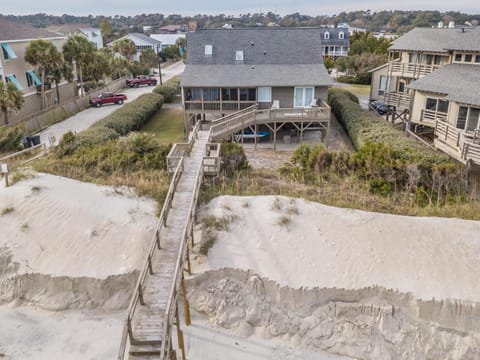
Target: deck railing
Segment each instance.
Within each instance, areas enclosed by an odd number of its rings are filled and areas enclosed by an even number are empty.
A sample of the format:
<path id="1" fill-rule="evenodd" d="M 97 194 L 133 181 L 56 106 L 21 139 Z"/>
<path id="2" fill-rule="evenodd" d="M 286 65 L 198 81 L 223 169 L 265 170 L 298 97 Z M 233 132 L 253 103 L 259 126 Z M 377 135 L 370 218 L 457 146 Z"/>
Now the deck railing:
<path id="1" fill-rule="evenodd" d="M 21 165 L 29 162 L 43 155 L 47 151 L 46 144 L 42 143 L 11 154 L 4 156 L 0 158 L 0 163 L 5 163 L 11 166 L 17 165 Z"/>
<path id="2" fill-rule="evenodd" d="M 434 126 L 438 120 L 441 122 L 445 123 L 447 122 L 448 114 L 443 112 L 440 112 L 432 110 L 422 109 L 421 111 L 420 122 L 424 123 L 427 125 Z"/>
<path id="3" fill-rule="evenodd" d="M 242 100 L 230 101 L 223 101 L 191 100 L 187 100 L 185 103 L 185 111 L 197 111 L 201 112 L 208 111 L 206 112 L 219 111 L 217 112 L 226 111 L 238 111 L 249 107 L 256 104 L 256 101 L 246 101 Z"/>
<path id="4" fill-rule="evenodd" d="M 143 297 L 143 289 L 147 273 L 153 274 L 153 269 L 152 260 L 155 252 L 161 249 L 161 228 L 166 225 L 167 217 L 172 205 L 174 194 L 182 173 L 183 173 L 183 157 L 178 163 L 169 186 L 169 188 L 152 238 L 145 262 L 142 268 L 134 290 L 131 300 L 129 304 L 127 318 L 123 329 L 121 343 L 118 356 L 118 360 L 123 360 L 126 352 L 127 338 L 130 340 L 130 344 L 134 345 L 140 343 L 136 339 L 132 327 L 132 322 L 138 302 L 143 306 L 145 303 Z"/>
<path id="5" fill-rule="evenodd" d="M 196 175 L 196 179 L 188 214 L 187 222 L 183 229 L 181 237 L 181 244 L 179 253 L 175 267 L 174 277 L 174 281 L 170 290 L 169 297 L 165 313 L 163 331 L 160 359 L 170 359 L 170 346 L 167 346 L 170 340 L 171 325 L 177 312 L 177 306 L 178 290 L 181 286 L 186 259 L 188 272 L 190 272 L 190 264 L 187 258 L 187 253 L 190 240 L 193 246 L 193 230 L 198 199 L 203 177 L 203 168 L 200 163 Z"/>
<path id="6" fill-rule="evenodd" d="M 385 104 L 397 107 L 398 108 L 409 108 L 411 99 L 411 96 L 407 94 L 404 94 L 396 92 L 387 92 L 385 95 Z"/>
<path id="7" fill-rule="evenodd" d="M 417 78 L 425 76 L 429 74 L 434 71 L 441 67 L 438 65 L 416 64 L 397 62 L 398 61 L 393 61 L 390 63 L 392 74 L 404 77 L 410 77 Z"/>
<path id="8" fill-rule="evenodd" d="M 458 160 L 465 163 L 471 161 L 476 164 L 480 164 L 480 145 L 475 142 L 474 138 L 471 138 L 469 134 L 447 123 L 440 121 L 436 121 L 435 128 L 436 141 L 440 142 L 449 146 L 452 151 L 449 153 Z"/>

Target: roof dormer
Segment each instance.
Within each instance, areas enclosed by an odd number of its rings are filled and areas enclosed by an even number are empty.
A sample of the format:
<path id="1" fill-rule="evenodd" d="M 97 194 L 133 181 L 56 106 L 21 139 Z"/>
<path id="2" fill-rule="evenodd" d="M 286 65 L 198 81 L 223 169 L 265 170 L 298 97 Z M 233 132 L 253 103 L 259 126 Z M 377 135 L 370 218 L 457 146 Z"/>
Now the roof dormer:
<path id="1" fill-rule="evenodd" d="M 205 56 L 212 56 L 213 54 L 213 46 L 209 44 L 207 46 L 206 44 L 204 50 Z"/>
<path id="2" fill-rule="evenodd" d="M 235 62 L 238 63 L 244 63 L 244 51 L 242 50 L 236 50 L 235 55 Z"/>

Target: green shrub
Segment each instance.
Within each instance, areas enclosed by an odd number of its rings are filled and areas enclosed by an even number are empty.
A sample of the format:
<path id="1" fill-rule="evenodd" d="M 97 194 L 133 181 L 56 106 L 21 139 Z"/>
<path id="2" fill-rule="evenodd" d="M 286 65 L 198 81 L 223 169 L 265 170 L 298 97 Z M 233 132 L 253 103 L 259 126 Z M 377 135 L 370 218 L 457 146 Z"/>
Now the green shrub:
<path id="1" fill-rule="evenodd" d="M 244 170 L 249 167 L 248 161 L 242 146 L 234 143 L 228 142 L 223 142 L 221 145 L 221 154 L 222 161 L 221 170 L 226 172 L 228 175 L 232 175 L 235 171 Z"/>
<path id="2" fill-rule="evenodd" d="M 163 96 L 156 94 L 150 93 L 142 95 L 135 100 L 127 104 L 110 115 L 99 121 L 92 126 L 93 128 L 100 127 L 104 127 L 112 129 L 119 135 L 124 136 L 130 132 L 140 130 L 145 123 L 163 106 Z"/>
<path id="3" fill-rule="evenodd" d="M 368 183 L 369 187 L 369 191 L 373 194 L 385 196 L 385 197 L 391 195 L 393 191 L 393 189 L 392 184 L 385 179 L 383 178 L 371 178 Z"/>
<path id="4" fill-rule="evenodd" d="M 152 92 L 162 95 L 164 98 L 165 103 L 170 103 L 174 101 L 176 95 L 179 93 L 180 89 L 180 81 L 178 77 L 174 77 L 165 82 L 163 85 L 159 85 L 154 88 Z"/>
<path id="5" fill-rule="evenodd" d="M 403 132 L 394 128 L 382 119 L 367 111 L 362 110 L 358 103 L 358 99 L 354 95 L 347 91 L 340 89 L 329 89 L 328 101 L 335 116 L 345 129 L 351 139 L 354 146 L 357 150 L 368 143 L 381 143 L 388 147 L 400 152 L 402 157 L 408 161 L 417 161 L 430 164 L 441 163 L 452 163 L 451 158 L 444 154 L 439 153 L 432 149 L 425 146 L 414 139 L 406 136 Z"/>
<path id="6" fill-rule="evenodd" d="M 150 73 L 150 68 L 136 61 L 130 61 L 127 66 L 127 68 L 128 72 L 133 76 L 131 77 L 136 77 L 140 75 L 146 75 Z"/>
<path id="7" fill-rule="evenodd" d="M 25 130 L 24 125 L 20 123 L 21 124 L 10 126 L 0 127 L 0 152 L 14 151 L 19 149 L 21 145 L 22 139 L 25 134 Z"/>
<path id="8" fill-rule="evenodd" d="M 82 146 L 89 146 L 97 144 L 100 144 L 105 142 L 119 137 L 119 134 L 113 129 L 101 126 L 92 127 L 78 133 L 75 139 L 75 144 L 77 147 Z"/>
<path id="9" fill-rule="evenodd" d="M 466 170 L 464 166 L 444 154 L 439 153 L 409 137 L 403 132 L 395 129 L 383 120 L 361 109 L 357 98 L 348 92 L 338 89 L 332 89 L 329 93 L 329 101 L 332 111 L 348 133 L 356 149 L 354 153 L 329 153 L 323 148 L 301 145 L 295 150 L 290 164 L 282 170 L 293 179 L 301 179 L 308 182 L 321 177 L 326 180 L 333 175 L 337 177 L 352 176 L 366 184 L 370 193 L 387 197 L 397 192 L 405 191 L 413 196 L 416 204 L 420 206 L 434 205 L 442 206 L 448 201 L 450 202 L 464 198 L 467 191 Z"/>

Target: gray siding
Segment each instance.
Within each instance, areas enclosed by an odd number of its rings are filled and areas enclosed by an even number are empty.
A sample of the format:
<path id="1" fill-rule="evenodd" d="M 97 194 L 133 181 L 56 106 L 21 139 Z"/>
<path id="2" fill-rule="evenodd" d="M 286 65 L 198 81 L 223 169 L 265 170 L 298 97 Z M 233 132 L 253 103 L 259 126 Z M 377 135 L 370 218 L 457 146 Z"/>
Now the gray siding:
<path id="1" fill-rule="evenodd" d="M 272 101 L 277 100 L 279 100 L 280 106 L 280 108 L 293 108 L 294 87 L 275 87 L 273 88 L 272 89 Z"/>

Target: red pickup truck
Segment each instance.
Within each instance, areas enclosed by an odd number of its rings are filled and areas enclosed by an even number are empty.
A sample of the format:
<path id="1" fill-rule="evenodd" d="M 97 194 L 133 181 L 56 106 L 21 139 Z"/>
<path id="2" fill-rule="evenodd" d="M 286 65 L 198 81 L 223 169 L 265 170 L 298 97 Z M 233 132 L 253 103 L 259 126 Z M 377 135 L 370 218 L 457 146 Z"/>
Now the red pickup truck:
<path id="1" fill-rule="evenodd" d="M 140 75 L 135 78 L 126 80 L 126 85 L 133 88 L 134 87 L 138 87 L 141 85 L 154 86 L 157 84 L 157 80 L 155 78 L 148 76 L 144 75 Z"/>
<path id="2" fill-rule="evenodd" d="M 124 94 L 115 94 L 110 92 L 108 93 L 104 93 L 100 94 L 95 98 L 90 98 L 89 102 L 91 106 L 100 107 L 105 104 L 107 104 L 111 103 L 121 105 L 126 99 L 127 101 L 127 96 Z"/>

